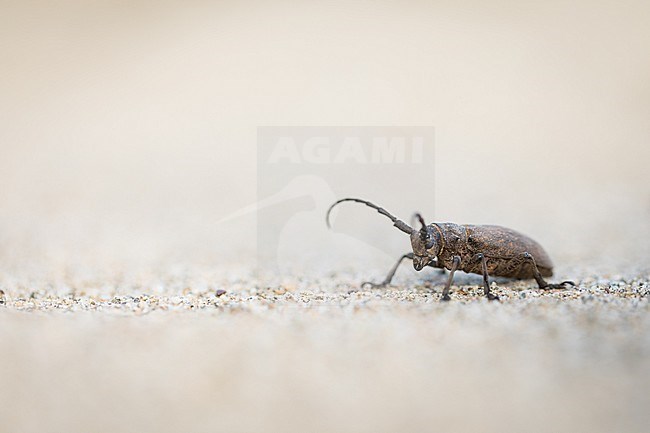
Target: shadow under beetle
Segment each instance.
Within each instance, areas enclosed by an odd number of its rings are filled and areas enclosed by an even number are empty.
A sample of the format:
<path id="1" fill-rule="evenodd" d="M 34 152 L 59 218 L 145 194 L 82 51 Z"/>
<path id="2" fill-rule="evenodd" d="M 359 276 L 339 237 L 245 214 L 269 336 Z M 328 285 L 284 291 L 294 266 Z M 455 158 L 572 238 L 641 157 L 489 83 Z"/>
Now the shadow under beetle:
<path id="1" fill-rule="evenodd" d="M 518 279 L 535 279 L 540 289 L 558 289 L 568 285 L 576 285 L 571 281 L 565 281 L 559 284 L 549 284 L 543 277 L 551 277 L 553 265 L 545 250 L 534 240 L 511 229 L 493 225 L 462 225 L 451 223 L 433 223 L 426 225 L 420 213 L 414 214 L 422 227 L 418 230 L 413 228 L 384 209 L 370 202 L 355 198 L 344 198 L 334 203 L 327 211 L 326 222 L 330 228 L 329 216 L 332 209 L 340 203 L 348 201 L 361 203 L 374 209 L 391 220 L 396 228 L 410 235 L 412 251 L 401 256 L 382 283 L 363 282 L 362 286 L 369 285 L 374 288 L 388 286 L 403 259 L 412 259 L 415 270 L 419 271 L 428 266 L 443 269 L 448 269 L 450 273 L 442 294 L 442 301 L 450 300 L 449 293 L 454 274 L 457 270 L 482 275 L 485 295 L 489 300 L 498 300 L 497 296 L 491 293 L 488 279 L 488 275 Z"/>

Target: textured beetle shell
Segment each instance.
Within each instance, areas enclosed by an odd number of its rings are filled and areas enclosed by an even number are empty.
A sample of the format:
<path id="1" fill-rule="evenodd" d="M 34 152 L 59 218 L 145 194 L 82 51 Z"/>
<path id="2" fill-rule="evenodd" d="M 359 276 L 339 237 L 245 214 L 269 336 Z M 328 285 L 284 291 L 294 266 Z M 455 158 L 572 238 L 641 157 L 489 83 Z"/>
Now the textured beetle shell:
<path id="1" fill-rule="evenodd" d="M 445 246 L 440 254 L 440 258 L 449 269 L 454 255 L 460 255 L 462 260 L 460 270 L 471 273 L 483 274 L 480 261 L 472 260 L 479 252 L 486 256 L 489 275 L 523 279 L 533 278 L 533 270 L 529 263 L 523 259 L 524 252 L 531 254 L 534 258 L 541 275 L 545 277 L 552 276 L 553 265 L 548 255 L 539 243 L 528 237 L 514 230 L 499 226 L 489 225 L 461 225 L 450 223 L 436 223 L 431 226 L 437 226 L 443 234 Z"/>

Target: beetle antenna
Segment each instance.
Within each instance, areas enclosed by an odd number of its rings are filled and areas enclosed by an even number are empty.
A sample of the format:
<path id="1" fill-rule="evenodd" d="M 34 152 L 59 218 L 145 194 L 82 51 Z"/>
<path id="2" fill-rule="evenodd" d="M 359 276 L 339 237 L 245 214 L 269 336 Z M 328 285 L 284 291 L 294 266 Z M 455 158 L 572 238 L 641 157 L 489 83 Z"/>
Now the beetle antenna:
<path id="1" fill-rule="evenodd" d="M 421 225 L 420 231 L 420 235 L 421 239 L 425 240 L 427 238 L 428 234 L 425 221 L 424 220 L 420 213 L 416 213 L 415 216 Z"/>
<path id="2" fill-rule="evenodd" d="M 331 228 L 329 220 L 330 213 L 333 208 L 340 203 L 347 201 L 351 201 L 364 204 L 372 208 L 377 210 L 377 212 L 387 217 L 392 221 L 394 226 L 405 233 L 410 234 L 415 230 L 404 222 L 400 220 L 384 209 L 368 201 L 356 198 L 344 198 L 333 203 L 328 210 L 326 215 L 326 219 L 327 227 Z"/>

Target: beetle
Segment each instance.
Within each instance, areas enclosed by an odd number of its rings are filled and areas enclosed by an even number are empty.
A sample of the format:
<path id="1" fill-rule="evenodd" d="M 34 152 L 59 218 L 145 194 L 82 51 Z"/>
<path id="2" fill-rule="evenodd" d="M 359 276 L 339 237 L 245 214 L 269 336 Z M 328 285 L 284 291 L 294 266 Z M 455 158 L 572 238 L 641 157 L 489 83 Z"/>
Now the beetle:
<path id="1" fill-rule="evenodd" d="M 363 282 L 362 287 L 368 285 L 374 288 L 380 288 L 389 285 L 398 267 L 404 259 L 412 259 L 415 271 L 421 271 L 425 266 L 450 270 L 448 279 L 442 293 L 442 301 L 450 301 L 449 292 L 456 270 L 482 275 L 485 295 L 489 300 L 499 300 L 498 296 L 490 292 L 489 276 L 506 277 L 516 279 L 535 279 L 540 289 L 546 290 L 563 288 L 567 285 L 575 286 L 575 282 L 567 281 L 557 284 L 550 284 L 543 278 L 553 276 L 553 264 L 542 246 L 532 239 L 514 230 L 494 225 L 463 225 L 452 223 L 432 223 L 427 225 L 419 213 L 414 214 L 421 226 L 419 230 L 413 228 L 384 209 L 368 201 L 356 198 L 344 198 L 331 205 L 326 214 L 326 224 L 330 228 L 330 214 L 333 208 L 341 203 L 350 201 L 365 204 L 391 220 L 396 228 L 410 235 L 412 251 L 401 256 L 382 283 Z"/>

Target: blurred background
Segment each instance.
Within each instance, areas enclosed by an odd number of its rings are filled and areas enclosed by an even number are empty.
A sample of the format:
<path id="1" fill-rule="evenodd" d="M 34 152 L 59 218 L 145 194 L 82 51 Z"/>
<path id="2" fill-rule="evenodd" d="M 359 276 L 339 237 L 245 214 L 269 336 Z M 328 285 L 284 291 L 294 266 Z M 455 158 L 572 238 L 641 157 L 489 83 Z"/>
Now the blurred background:
<path id="1" fill-rule="evenodd" d="M 650 83 L 650 7 L 645 1 L 551 2 L 312 2 L 173 2 L 5 2 L 0 20 L 1 91 L 0 108 L 0 235 L 4 245 L 33 246 L 22 260 L 15 249 L 0 251 L 4 264 L 41 261 L 54 267 L 75 261 L 100 268 L 108 263 L 149 266 L 162 261 L 237 262 L 255 252 L 255 216 L 219 225 L 216 221 L 256 201 L 256 128 L 261 125 L 426 125 L 435 127 L 435 160 L 431 185 L 414 185 L 400 178 L 393 190 L 375 191 L 361 178 L 350 189 L 350 194 L 372 198 L 406 219 L 416 209 L 443 221 L 503 224 L 530 234 L 547 247 L 557 263 L 578 258 L 606 261 L 642 253 L 650 219 Z M 389 230 L 384 221 L 363 213 L 378 230 Z"/>
<path id="2" fill-rule="evenodd" d="M 250 273 L 258 253 L 256 213 L 227 218 L 257 203 L 258 126 L 432 126 L 436 133 L 430 184 L 399 178 L 379 188 L 361 178 L 347 185 L 346 194 L 374 200 L 406 220 L 418 209 L 430 220 L 498 224 L 521 230 L 546 246 L 562 277 L 578 279 L 646 275 L 650 248 L 650 3 L 646 1 L 306 1 L 36 1 L 3 1 L 0 17 L 0 283 L 10 299 L 33 293 L 129 293 L 130 289 L 174 295 L 185 289 L 208 293 L 218 284 L 241 283 L 244 299 L 257 283 Z M 469 431 L 505 431 L 501 424 L 486 428 L 484 415 L 467 418 L 463 402 L 493 411 L 496 419 L 511 419 L 513 432 L 530 429 L 521 409 L 538 408 L 533 419 L 573 427 L 571 431 L 641 431 L 647 418 L 646 368 L 639 368 L 650 347 L 642 301 L 608 321 L 578 302 L 547 311 L 461 305 L 445 310 L 390 310 L 382 304 L 360 318 L 335 310 L 332 318 L 315 310 L 242 315 L 161 316 L 112 320 L 100 315 L 53 316 L 0 313 L 0 338 L 3 344 L 1 403 L 5 425 L 42 432 L 44 419 L 66 431 L 140 431 L 144 429 L 214 431 L 215 422 L 230 431 L 284 431 L 284 421 L 297 415 L 296 431 L 311 430 L 313 420 L 322 416 L 324 430 L 341 430 L 338 415 L 376 414 L 345 425 L 347 431 L 413 431 L 437 423 L 452 431 L 465 418 Z M 349 205 L 329 238 L 308 230 L 284 247 L 288 256 L 309 244 L 320 247 L 329 272 L 363 270 L 365 278 L 379 278 L 407 247 L 406 238 L 373 212 Z M 345 242 L 340 223 L 383 238 L 372 245 Z M 361 275 L 346 275 L 341 284 L 359 283 Z M 429 411 L 433 405 L 444 408 L 448 417 Z M 317 211 L 317 225 L 324 231 L 322 208 Z M 265 226 L 268 231 L 281 230 L 282 223 Z M 222 416 L 208 418 L 215 407 Z"/>

